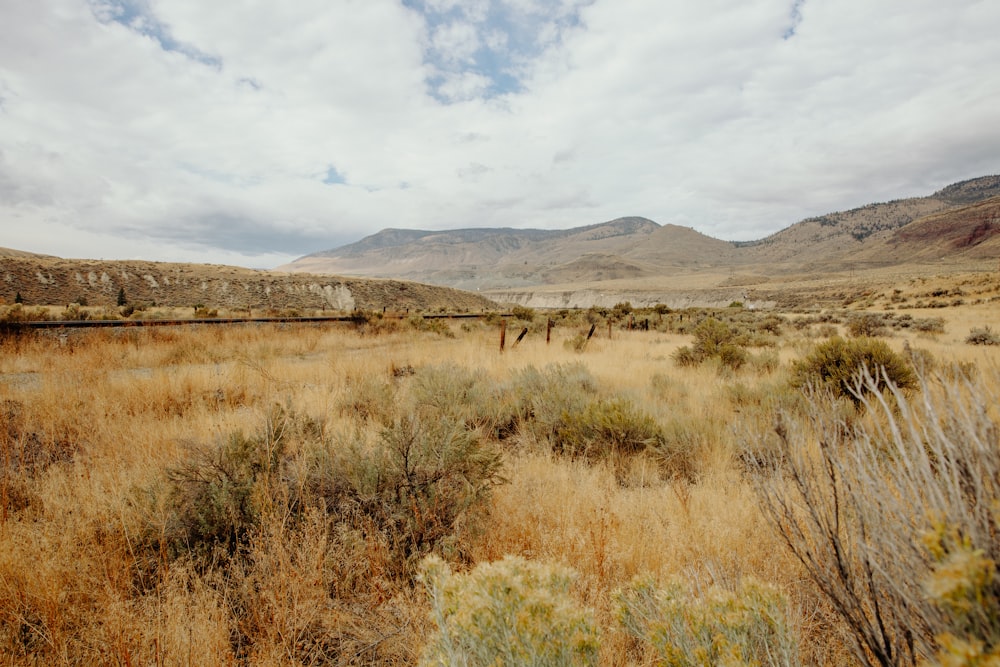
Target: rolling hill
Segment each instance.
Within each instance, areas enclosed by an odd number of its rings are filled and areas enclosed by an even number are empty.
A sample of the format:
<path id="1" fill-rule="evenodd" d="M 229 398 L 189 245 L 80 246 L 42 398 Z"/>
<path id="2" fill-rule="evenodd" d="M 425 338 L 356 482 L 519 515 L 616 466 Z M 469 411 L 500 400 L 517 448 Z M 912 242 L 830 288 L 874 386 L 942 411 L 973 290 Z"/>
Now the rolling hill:
<path id="1" fill-rule="evenodd" d="M 259 310 L 301 309 L 350 311 L 355 310 L 463 310 L 476 311 L 495 308 L 496 304 L 479 295 L 450 288 L 389 279 L 354 278 L 266 272 L 228 266 L 134 261 L 99 261 L 63 259 L 0 248 L 0 302 L 13 303 L 18 294 L 25 304 L 57 305 L 83 303 L 94 306 L 114 306 L 122 289 L 128 303 L 188 307 L 201 304 L 209 306 Z"/>
<path id="2" fill-rule="evenodd" d="M 722 261 L 734 254 L 733 244 L 708 237 L 690 229 L 671 225 L 663 226 L 642 217 L 626 217 L 599 224 L 565 230 L 467 229 L 443 232 L 433 232 L 387 229 L 347 246 L 306 256 L 275 270 L 294 272 L 315 272 L 370 276 L 389 276 L 468 289 L 494 289 L 559 283 L 579 279 L 581 272 L 591 271 L 594 276 L 635 278 L 658 275 L 666 265 L 693 268 Z"/>
<path id="3" fill-rule="evenodd" d="M 987 176 L 954 184 L 926 197 L 902 199 L 806 219 L 763 239 L 751 242 L 729 242 L 709 237 L 689 228 L 657 223 L 642 217 L 624 217 L 599 224 L 565 230 L 510 229 L 465 229 L 437 232 L 413 230 L 387 229 L 352 244 L 308 255 L 275 270 L 281 271 L 391 277 L 495 293 L 549 286 L 645 279 L 696 272 L 741 272 L 752 283 L 754 276 L 825 272 L 860 263 L 873 266 L 916 261 L 937 261 L 951 257 L 988 257 L 995 245 L 981 238 L 976 250 L 937 242 L 934 234 L 961 237 L 979 234 L 991 237 L 996 198 L 1000 196 L 1000 176 Z M 908 236 L 900 232 L 925 218 L 938 221 L 925 229 L 937 231 Z M 970 225 L 988 225 L 983 232 L 965 228 Z M 964 213 L 965 209 L 978 206 L 976 212 Z"/>
<path id="4" fill-rule="evenodd" d="M 927 197 L 904 199 L 868 205 L 854 209 L 806 219 L 759 241 L 739 244 L 744 261 L 752 263 L 776 263 L 822 271 L 862 258 L 870 262 L 904 262 L 927 254 L 912 248 L 912 257 L 905 252 L 897 252 L 881 257 L 887 249 L 885 245 L 893 239 L 898 231 L 916 221 L 928 216 L 943 215 L 946 220 L 950 213 L 959 211 L 972 204 L 1000 196 L 1000 176 L 986 176 L 953 184 Z M 964 226 L 964 218 L 958 216 L 953 224 Z"/>

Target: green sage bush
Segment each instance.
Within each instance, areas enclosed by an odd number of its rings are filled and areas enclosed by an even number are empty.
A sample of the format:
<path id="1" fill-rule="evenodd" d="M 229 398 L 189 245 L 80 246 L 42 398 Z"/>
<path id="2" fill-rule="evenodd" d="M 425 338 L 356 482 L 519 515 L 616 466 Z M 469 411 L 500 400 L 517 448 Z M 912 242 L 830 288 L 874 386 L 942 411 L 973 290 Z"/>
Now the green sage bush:
<path id="1" fill-rule="evenodd" d="M 861 401 L 860 394 L 873 389 L 881 392 L 890 385 L 905 390 L 917 387 L 917 378 L 910 364 L 905 357 L 895 352 L 883 340 L 862 337 L 846 340 L 837 336 L 815 346 L 807 356 L 793 365 L 791 382 L 793 387 L 802 388 L 808 386 L 829 390 L 834 396 L 846 398 L 859 405 Z M 873 377 L 874 383 L 861 382 L 866 371 Z"/>
<path id="2" fill-rule="evenodd" d="M 750 579 L 744 580 L 736 593 L 715 588 L 703 596 L 695 595 L 677 581 L 659 589 L 649 577 L 638 577 L 627 587 L 615 593 L 619 623 L 655 657 L 656 664 L 672 667 L 713 667 L 717 665 L 754 665 L 780 667 L 799 666 L 797 638 L 788 621 L 787 600 L 778 590 Z"/>
<path id="3" fill-rule="evenodd" d="M 573 598 L 570 590 L 577 575 L 569 568 L 527 561 L 518 557 L 509 556 L 498 562 L 481 564 L 467 574 L 454 574 L 441 558 L 431 557 L 423 562 L 420 577 L 426 588 L 436 629 L 424 651 L 420 664 L 425 667 L 442 666 L 491 667 L 495 665 L 509 665 L 543 667 L 574 667 L 598 664 L 599 635 L 592 614 Z"/>

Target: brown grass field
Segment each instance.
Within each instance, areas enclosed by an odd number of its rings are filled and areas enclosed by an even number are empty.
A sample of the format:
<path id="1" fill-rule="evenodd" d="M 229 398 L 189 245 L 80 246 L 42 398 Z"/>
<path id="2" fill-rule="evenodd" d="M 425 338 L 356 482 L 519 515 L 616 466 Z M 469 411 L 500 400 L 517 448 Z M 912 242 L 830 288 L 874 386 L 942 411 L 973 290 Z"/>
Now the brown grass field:
<path id="1" fill-rule="evenodd" d="M 618 592 L 642 575 L 663 586 L 680 581 L 696 600 L 752 579 L 771 585 L 786 603 L 785 621 L 800 664 L 864 665 L 851 639 L 856 634 L 786 544 L 762 505 L 757 475 L 782 485 L 782 474 L 758 470 L 755 446 L 773 444 L 779 419 L 799 420 L 790 445 L 811 452 L 821 431 L 811 414 L 843 415 L 843 422 L 876 428 L 881 417 L 828 397 L 807 397 L 791 383 L 795 363 L 832 335 L 850 336 L 852 318 L 867 312 L 909 317 L 874 333 L 896 353 L 930 363 L 943 378 L 961 372 L 999 394 L 998 346 L 965 343 L 973 329 L 1000 331 L 1000 275 L 981 271 L 926 279 L 906 278 L 878 290 L 848 289 L 835 307 L 751 311 L 740 308 L 634 313 L 652 323 L 651 331 L 628 330 L 629 312 L 606 310 L 521 313 L 508 324 L 506 351 L 499 351 L 499 319 L 424 322 L 373 318 L 368 324 L 203 326 L 8 334 L 0 347 L 0 665 L 220 665 L 401 665 L 432 662 L 425 650 L 437 627 L 420 573 L 424 557 L 435 552 L 459 574 L 510 555 L 575 571 L 567 599 L 586 613 L 599 634 L 598 665 L 712 664 L 715 659 L 670 662 L 621 626 Z M 742 366 L 714 357 L 689 367 L 675 362 L 678 349 L 692 344 L 695 325 L 712 316 L 748 333 Z M 935 661 L 944 636 L 925 630 L 914 661 Z M 545 342 L 545 318 L 556 320 L 551 344 Z M 531 331 L 518 346 L 510 345 L 523 325 Z M 595 339 L 581 343 L 591 323 L 597 324 Z"/>

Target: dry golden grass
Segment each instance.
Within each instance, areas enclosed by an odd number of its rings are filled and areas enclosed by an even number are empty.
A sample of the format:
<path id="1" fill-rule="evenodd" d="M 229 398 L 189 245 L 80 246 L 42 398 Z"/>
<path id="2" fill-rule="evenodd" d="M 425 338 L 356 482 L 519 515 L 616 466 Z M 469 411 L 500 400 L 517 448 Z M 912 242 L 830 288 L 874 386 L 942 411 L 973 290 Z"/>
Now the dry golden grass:
<path id="1" fill-rule="evenodd" d="M 967 285 L 984 280 L 993 282 L 992 292 L 996 290 L 997 260 L 962 260 L 954 262 L 880 265 L 869 266 L 866 262 L 833 270 L 822 270 L 814 264 L 763 265 L 750 264 L 726 270 L 718 269 L 679 270 L 658 276 L 554 285 L 545 285 L 490 291 L 485 294 L 498 301 L 513 301 L 538 306 L 561 307 L 568 297 L 570 303 L 597 303 L 609 307 L 615 303 L 626 301 L 650 305 L 661 301 L 680 309 L 689 305 L 711 303 L 722 306 L 737 300 L 797 310 L 836 307 L 847 299 L 856 302 L 875 295 L 884 296 L 897 289 L 910 298 L 911 307 L 919 296 L 941 286 Z"/>
<path id="2" fill-rule="evenodd" d="M 770 529 L 756 503 L 741 455 L 745 433 L 770 431 L 776 407 L 793 399 L 786 386 L 786 367 L 815 341 L 815 334 L 785 324 L 775 352 L 782 365 L 770 371 L 748 366 L 736 372 L 710 364 L 681 369 L 671 356 L 692 337 L 669 330 L 643 332 L 601 328 L 581 354 L 566 343 L 588 325 L 560 323 L 549 346 L 537 331 L 501 354 L 495 325 L 454 321 L 445 324 L 455 337 L 405 328 L 380 334 L 342 325 L 266 325 L 45 333 L 4 340 L 0 360 L 0 467 L 0 651 L 8 664 L 413 664 L 428 633 L 427 602 L 411 584 L 379 578 L 387 565 L 376 541 L 360 545 L 351 563 L 366 562 L 366 573 L 350 574 L 331 546 L 334 535 L 318 513 L 292 523 L 279 509 L 263 516 L 239 567 L 216 571 L 168 554 L 164 542 L 171 516 L 165 493 L 169 471 L 196 447 L 222 441 L 234 432 L 261 433 L 276 405 L 316 421 L 334 443 L 350 432 L 375 433 L 377 425 L 360 419 L 350 406 L 371 386 L 405 387 L 412 371 L 448 364 L 484 373 L 499 387 L 523 369 L 581 363 L 604 394 L 627 397 L 664 429 L 668 441 L 686 457 L 682 474 L 652 455 L 639 455 L 623 463 L 568 460 L 523 433 L 498 442 L 504 453 L 504 483 L 492 495 L 485 525 L 459 528 L 466 566 L 512 554 L 573 567 L 580 575 L 576 593 L 595 611 L 603 632 L 602 665 L 648 664 L 613 623 L 612 592 L 639 574 L 682 578 L 698 591 L 714 585 L 733 588 L 747 575 L 778 585 L 791 602 L 806 661 L 819 664 L 850 664 L 841 627 Z M 978 304 L 908 311 L 915 317 L 945 317 L 945 333 L 930 335 L 903 331 L 887 339 L 893 347 L 927 350 L 939 361 L 996 366 L 998 349 L 964 345 L 969 328 L 989 325 L 1000 332 L 1000 304 L 993 284 Z"/>

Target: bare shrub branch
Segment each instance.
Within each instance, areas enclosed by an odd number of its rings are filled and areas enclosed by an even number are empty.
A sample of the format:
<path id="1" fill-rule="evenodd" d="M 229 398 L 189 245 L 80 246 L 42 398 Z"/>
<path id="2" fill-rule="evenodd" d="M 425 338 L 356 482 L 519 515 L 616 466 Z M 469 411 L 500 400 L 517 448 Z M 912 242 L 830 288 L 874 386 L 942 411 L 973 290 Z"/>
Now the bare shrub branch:
<path id="1" fill-rule="evenodd" d="M 997 522 L 997 500 L 1000 496 L 1000 441 L 997 426 L 990 413 L 998 398 L 991 385 L 971 381 L 962 374 L 919 378 L 920 398 L 911 398 L 882 374 L 865 372 L 855 382 L 852 392 L 867 414 L 850 424 L 831 409 L 828 395 L 811 394 L 805 421 L 785 414 L 781 422 L 791 424 L 779 473 L 756 478 L 756 489 L 762 507 L 784 542 L 854 634 L 856 657 L 866 665 L 909 665 L 934 657 L 945 634 L 960 632 L 985 643 L 988 649 L 1000 642 L 996 628 L 999 609 L 978 609 L 977 620 L 960 619 L 928 590 L 942 563 L 965 546 L 995 563 L 1000 556 L 1000 533 Z M 980 601 L 996 598 L 998 584 L 994 578 L 984 583 L 988 590 L 978 592 Z"/>

